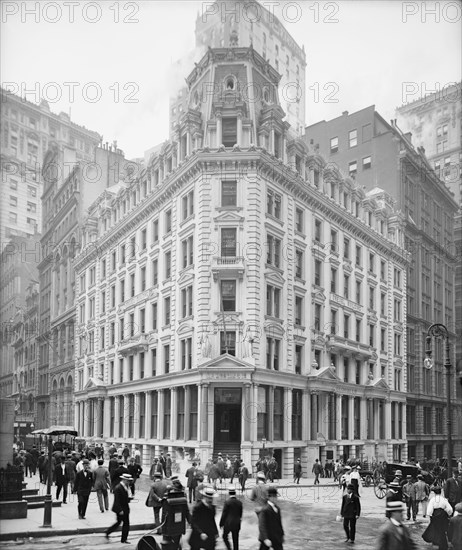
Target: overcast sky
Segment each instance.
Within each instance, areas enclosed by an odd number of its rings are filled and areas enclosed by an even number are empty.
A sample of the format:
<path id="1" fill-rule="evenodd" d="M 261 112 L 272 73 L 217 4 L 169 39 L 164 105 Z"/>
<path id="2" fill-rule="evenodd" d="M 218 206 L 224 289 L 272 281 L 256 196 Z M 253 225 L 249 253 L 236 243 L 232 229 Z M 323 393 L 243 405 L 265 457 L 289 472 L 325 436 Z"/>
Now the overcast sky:
<path id="1" fill-rule="evenodd" d="M 53 112 L 70 111 L 73 121 L 103 134 L 105 142 L 116 139 L 129 158 L 143 156 L 144 151 L 168 138 L 168 100 L 170 92 L 187 75 L 175 73 L 174 62 L 192 52 L 195 46 L 194 33 L 196 16 L 207 8 L 210 2 L 153 0 L 132 2 L 108 0 L 96 2 L 17 2 L 2 0 L 1 82 L 21 94 L 31 89 L 47 98 Z M 407 89 L 407 100 L 413 100 L 438 87 L 461 80 L 461 5 L 459 1 L 413 2 L 361 0 L 357 1 L 342 0 L 338 2 L 288 2 L 268 2 L 280 15 L 283 6 L 286 14 L 282 19 L 286 27 L 300 45 L 304 44 L 307 56 L 306 124 L 339 116 L 344 109 L 353 112 L 374 103 L 386 120 L 394 117 L 395 107 L 406 101 L 402 91 Z M 29 93 L 26 98 L 35 102 L 36 95 Z M 40 10 L 30 12 L 37 3 Z"/>

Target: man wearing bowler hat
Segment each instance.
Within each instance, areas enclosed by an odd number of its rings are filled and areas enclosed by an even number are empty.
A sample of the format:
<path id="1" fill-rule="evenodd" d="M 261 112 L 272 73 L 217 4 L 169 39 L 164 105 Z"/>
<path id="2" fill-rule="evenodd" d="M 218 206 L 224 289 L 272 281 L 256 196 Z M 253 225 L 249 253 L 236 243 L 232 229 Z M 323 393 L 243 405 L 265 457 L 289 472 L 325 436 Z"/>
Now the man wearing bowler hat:
<path id="1" fill-rule="evenodd" d="M 407 508 L 407 520 L 409 521 L 411 518 L 411 513 L 414 508 L 413 499 L 414 495 L 412 490 L 414 484 L 411 475 L 406 475 L 406 482 L 402 488 L 403 494 L 403 498 Z"/>
<path id="2" fill-rule="evenodd" d="M 109 539 L 109 535 L 117 529 L 122 522 L 122 526 L 121 543 L 131 544 L 127 539 L 130 527 L 129 516 L 130 512 L 129 503 L 132 498 L 130 495 L 130 485 L 133 481 L 132 475 L 125 473 L 120 476 L 120 483 L 118 483 L 114 489 L 114 501 L 112 509 L 116 515 L 116 522 L 105 532 L 106 539 Z"/>
<path id="3" fill-rule="evenodd" d="M 259 532 L 260 550 L 266 550 L 270 549 L 275 550 L 283 550 L 284 531 L 282 526 L 281 513 L 277 503 L 278 493 L 276 487 L 270 486 L 268 489 L 268 500 L 266 504 L 261 510 L 258 516 Z"/>
<path id="4" fill-rule="evenodd" d="M 205 487 L 200 491 L 201 501 L 195 505 L 192 513 L 191 522 L 192 532 L 189 541 L 191 550 L 214 550 L 216 546 L 216 540 L 218 536 L 218 529 L 215 520 L 215 515 L 216 511 L 213 503 L 213 499 L 216 494 L 215 490 L 210 487 Z"/>
<path id="5" fill-rule="evenodd" d="M 386 524 L 382 527 L 377 541 L 376 550 L 417 550 L 417 546 L 407 529 L 402 523 L 405 506 L 403 502 L 393 501 L 387 503 L 386 510 L 386 514 L 389 519 Z"/>
<path id="6" fill-rule="evenodd" d="M 354 492 L 355 487 L 351 483 L 347 485 L 347 492 L 342 498 L 342 503 L 340 515 L 343 517 L 343 524 L 346 535 L 346 542 L 355 543 L 356 526 L 356 522 L 360 515 L 361 509 L 359 496 Z"/>
<path id="7" fill-rule="evenodd" d="M 243 508 L 242 502 L 236 498 L 236 489 L 229 489 L 229 496 L 224 505 L 220 521 L 220 525 L 223 529 L 223 540 L 227 549 L 227 550 L 231 550 L 231 546 L 228 539 L 229 533 L 231 533 L 233 542 L 233 550 L 238 550 L 239 546 L 239 532 L 241 527 L 241 523 Z"/>

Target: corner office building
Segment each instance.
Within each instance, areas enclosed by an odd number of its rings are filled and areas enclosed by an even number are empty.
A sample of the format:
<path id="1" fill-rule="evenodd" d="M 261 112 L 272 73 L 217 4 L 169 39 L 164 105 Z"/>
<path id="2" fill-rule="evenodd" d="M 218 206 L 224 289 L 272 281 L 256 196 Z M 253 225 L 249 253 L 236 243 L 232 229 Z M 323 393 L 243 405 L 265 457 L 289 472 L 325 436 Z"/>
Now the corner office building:
<path id="1" fill-rule="evenodd" d="M 406 381 L 403 362 L 406 352 L 404 296 L 407 256 L 403 249 L 402 223 L 387 194 L 378 188 L 368 194 L 313 153 L 284 120 L 277 93 L 280 76 L 253 48 L 211 48 L 188 77 L 189 106 L 180 119 L 173 138 L 151 157 L 145 170 L 122 186 L 109 188 L 90 206 L 81 253 L 75 257 L 77 317 L 76 334 L 75 420 L 80 434 L 141 446 L 145 466 L 161 450 L 194 450 L 203 462 L 218 451 L 240 455 L 248 466 L 254 463 L 262 449 L 273 449 L 283 475 L 291 474 L 294 459 L 300 456 L 306 471 L 318 457 L 357 456 L 385 459 L 406 458 L 405 407 Z M 240 92 L 258 87 L 261 93 L 257 101 Z M 213 96 L 203 93 L 213 81 Z"/>

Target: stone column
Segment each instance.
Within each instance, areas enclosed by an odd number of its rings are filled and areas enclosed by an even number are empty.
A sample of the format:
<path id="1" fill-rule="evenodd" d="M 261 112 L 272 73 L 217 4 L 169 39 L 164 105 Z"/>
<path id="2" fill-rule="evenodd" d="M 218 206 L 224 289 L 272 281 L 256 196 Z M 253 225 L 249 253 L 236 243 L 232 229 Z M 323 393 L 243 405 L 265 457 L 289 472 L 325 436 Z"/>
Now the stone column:
<path id="1" fill-rule="evenodd" d="M 130 394 L 128 393 L 122 396 L 121 397 L 121 405 L 123 412 L 123 438 L 128 440 L 129 436 L 129 416 Z"/>
<path id="2" fill-rule="evenodd" d="M 342 400 L 343 396 L 341 394 L 337 394 L 336 397 L 336 408 L 337 416 L 336 421 L 337 419 L 336 426 L 336 439 L 339 444 L 342 439 L 342 413 L 343 415 L 342 406 Z"/>
<path id="3" fill-rule="evenodd" d="M 253 400 L 251 410 L 250 439 L 253 443 L 257 441 L 258 429 L 258 392 L 259 384 L 253 384 Z"/>
<path id="4" fill-rule="evenodd" d="M 114 399 L 114 437 L 118 439 L 120 432 L 120 424 L 119 420 L 120 416 L 120 396 L 115 396 Z"/>
<path id="5" fill-rule="evenodd" d="M 158 423 L 157 429 L 158 439 L 159 440 L 163 439 L 163 424 L 164 402 L 164 391 L 165 390 L 162 389 L 158 390 L 158 415 L 157 419 Z"/>
<path id="6" fill-rule="evenodd" d="M 317 391 L 313 391 L 311 394 L 311 408 L 312 412 L 311 423 L 311 441 L 317 441 L 318 425 L 318 399 L 319 395 Z"/>
<path id="7" fill-rule="evenodd" d="M 354 439 L 354 399 L 351 395 L 348 398 L 348 423 L 349 439 L 352 440 Z"/>
<path id="8" fill-rule="evenodd" d="M 144 437 L 146 440 L 151 439 L 151 419 L 152 411 L 151 394 L 150 390 L 145 393 L 145 430 Z M 143 437 L 143 434 L 140 434 L 140 437 Z"/>
<path id="9" fill-rule="evenodd" d="M 385 440 L 390 443 L 391 440 L 391 410 L 392 404 L 390 399 L 385 399 L 383 403 L 384 408 L 385 436 Z M 395 438 L 399 440 L 399 412 L 398 403 L 395 403 Z"/>
<path id="10" fill-rule="evenodd" d="M 80 401 L 79 404 L 79 432 L 81 436 L 84 436 L 85 424 L 85 416 L 84 401 Z"/>
<path id="11" fill-rule="evenodd" d="M 186 134 L 186 156 L 189 156 L 191 153 L 191 134 L 189 128 Z"/>
<path id="12" fill-rule="evenodd" d="M 177 440 L 177 432 L 178 410 L 177 412 L 178 406 L 178 398 L 177 387 L 172 387 L 171 392 L 171 403 L 170 426 L 170 440 Z"/>
<path id="13" fill-rule="evenodd" d="M 242 436 L 243 434 L 242 441 L 250 441 L 250 433 L 251 423 L 250 425 L 251 420 L 250 416 L 251 406 L 251 385 L 247 383 L 244 386 L 244 397 L 242 407 L 242 417 L 243 429 Z"/>
<path id="14" fill-rule="evenodd" d="M 274 386 L 270 385 L 272 386 L 269 386 L 269 396 L 268 427 L 268 442 L 272 442 L 274 439 Z"/>
<path id="15" fill-rule="evenodd" d="M 306 159 L 304 156 L 301 162 L 301 176 L 305 181 L 306 173 L 306 164 L 305 166 Z"/>
<path id="16" fill-rule="evenodd" d="M 76 401 L 74 405 L 74 409 L 75 425 L 77 431 L 81 434 L 82 432 L 82 428 L 80 424 L 80 402 Z"/>
<path id="17" fill-rule="evenodd" d="M 103 425 L 103 437 L 106 439 L 110 437 L 110 428 L 111 420 L 110 416 L 111 410 L 111 398 L 107 396 L 104 400 L 103 405 L 104 414 Z"/>
<path id="18" fill-rule="evenodd" d="M 97 413 L 96 432 L 94 435 L 97 437 L 102 437 L 104 430 L 104 422 L 105 418 L 104 411 L 104 400 L 101 396 L 97 400 Z"/>
<path id="19" fill-rule="evenodd" d="M 185 386 L 185 392 L 184 413 L 185 411 L 184 418 L 184 440 L 187 441 L 190 439 L 190 424 L 189 420 L 190 416 L 191 398 L 190 391 L 190 386 Z"/>
<path id="20" fill-rule="evenodd" d="M 373 399 L 374 422 L 374 439 L 379 439 L 380 432 L 379 431 L 379 420 L 380 422 L 379 415 L 379 404 L 378 399 Z"/>
<path id="21" fill-rule="evenodd" d="M 269 151 L 272 153 L 270 154 L 275 154 L 275 134 L 274 127 L 272 127 L 270 131 L 270 136 Z"/>
<path id="22" fill-rule="evenodd" d="M 286 152 L 287 146 L 287 140 L 285 132 L 283 133 L 282 144 L 282 160 L 285 165 L 287 162 L 287 150 Z"/>
<path id="23" fill-rule="evenodd" d="M 305 388 L 303 391 L 302 400 L 302 440 L 306 443 L 310 438 L 310 422 L 311 418 L 310 403 L 310 395 L 309 390 Z"/>
<path id="24" fill-rule="evenodd" d="M 140 424 L 139 420 L 140 400 L 140 395 L 137 391 L 134 395 L 134 420 L 133 435 L 134 439 L 139 439 L 140 437 Z"/>
<path id="25" fill-rule="evenodd" d="M 90 408 L 91 404 L 89 399 L 84 400 L 84 437 L 90 437 L 90 432 L 91 428 L 90 423 Z"/>
<path id="26" fill-rule="evenodd" d="M 202 385 L 198 383 L 198 426 L 197 431 L 198 429 L 197 438 L 198 442 L 202 441 L 202 424 L 204 413 L 203 415 L 202 404 Z"/>
<path id="27" fill-rule="evenodd" d="M 237 119 L 237 144 L 240 146 L 242 146 L 243 142 L 242 141 L 242 115 L 243 114 L 239 113 Z"/>
<path id="28" fill-rule="evenodd" d="M 134 356 L 134 371 L 133 376 L 134 380 L 139 380 L 140 378 L 140 354 L 138 353 L 137 352 Z M 145 362 L 146 364 L 146 360 L 145 358 Z"/>
<path id="29" fill-rule="evenodd" d="M 283 411 L 284 409 L 284 432 L 283 437 L 284 441 L 288 442 L 288 441 L 292 440 L 292 390 L 289 388 L 284 388 L 284 406 Z"/>
<path id="30" fill-rule="evenodd" d="M 202 409 L 201 420 L 202 424 L 201 429 L 201 437 L 202 441 L 209 441 L 208 434 L 208 414 L 209 410 L 208 403 L 208 384 L 202 384 Z"/>
<path id="31" fill-rule="evenodd" d="M 361 439 L 364 441 L 367 440 L 367 400 L 363 397 L 361 397 L 360 402 L 360 427 L 361 425 L 360 432 Z"/>
<path id="32" fill-rule="evenodd" d="M 221 146 L 222 138 L 222 121 L 221 114 L 217 114 L 216 117 L 216 146 L 217 148 Z"/>

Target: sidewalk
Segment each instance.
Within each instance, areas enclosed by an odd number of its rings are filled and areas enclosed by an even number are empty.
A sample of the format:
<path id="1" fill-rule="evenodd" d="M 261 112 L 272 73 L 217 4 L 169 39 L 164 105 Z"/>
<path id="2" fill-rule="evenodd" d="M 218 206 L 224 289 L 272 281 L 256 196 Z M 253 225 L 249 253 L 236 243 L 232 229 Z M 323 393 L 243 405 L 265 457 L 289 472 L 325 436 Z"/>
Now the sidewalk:
<path id="1" fill-rule="evenodd" d="M 0 527 L 0 541 L 29 538 L 36 538 L 97 533 L 103 533 L 115 520 L 115 515 L 111 510 L 113 499 L 111 494 L 109 498 L 109 511 L 101 514 L 95 493 L 91 494 L 85 519 L 78 519 L 76 495 L 69 493 L 66 504 L 52 508 L 52 527 L 43 528 L 44 508 L 29 509 L 25 519 L 16 519 L 2 520 Z M 153 510 L 145 505 L 146 500 L 151 482 L 148 476 L 142 475 L 138 481 L 135 497 L 130 506 L 131 510 L 131 531 L 148 531 L 153 528 Z M 216 500 L 217 508 L 221 509 L 229 488 L 234 486 L 240 495 L 240 489 L 237 482 L 232 485 L 225 480 L 222 485 L 218 484 L 218 496 Z M 299 487 L 314 487 L 313 478 L 301 480 L 299 485 L 294 485 L 291 479 L 276 480 L 274 484 L 280 488 Z M 46 486 L 40 483 L 37 475 L 26 479 L 28 489 L 39 488 L 39 494 L 46 494 Z M 334 485 L 333 478 L 320 478 L 321 485 Z M 251 489 L 255 483 L 255 479 L 249 479 L 245 489 Z M 52 486 L 52 495 L 54 500 L 56 492 L 56 487 Z M 180 481 L 185 484 L 184 475 L 180 475 Z"/>

